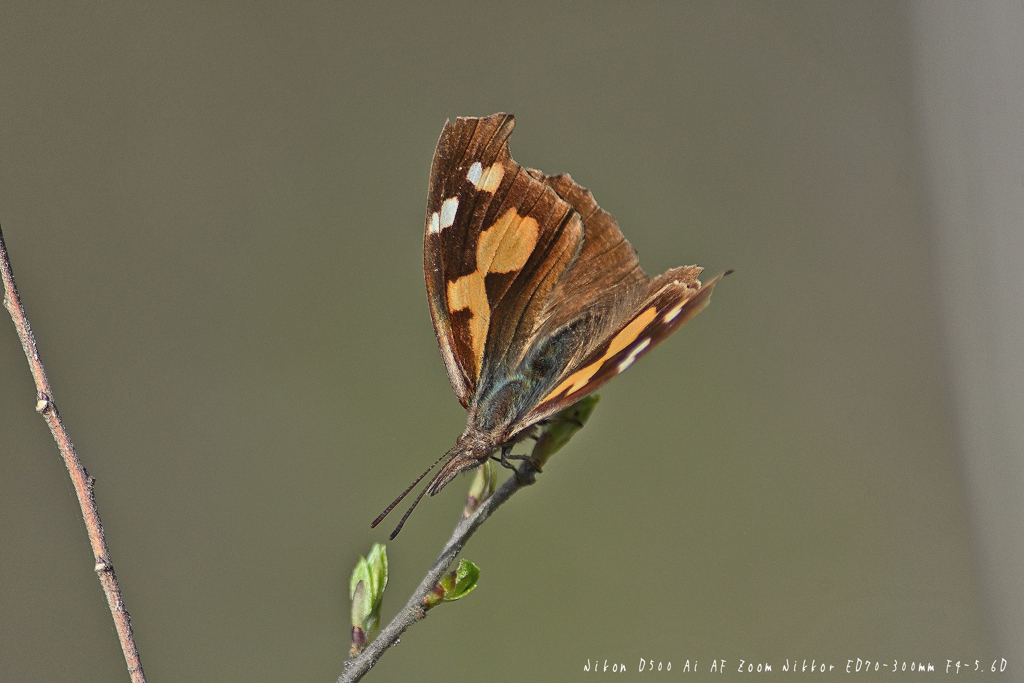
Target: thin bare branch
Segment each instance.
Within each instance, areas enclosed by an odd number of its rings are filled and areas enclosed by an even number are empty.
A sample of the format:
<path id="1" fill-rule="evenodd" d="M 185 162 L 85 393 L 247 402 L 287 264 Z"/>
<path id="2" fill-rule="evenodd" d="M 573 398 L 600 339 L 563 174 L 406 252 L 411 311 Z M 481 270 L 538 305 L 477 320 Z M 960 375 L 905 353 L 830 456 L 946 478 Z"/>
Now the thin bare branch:
<path id="1" fill-rule="evenodd" d="M 82 512 L 95 561 L 95 567 L 110 608 L 132 682 L 142 683 L 146 681 L 133 636 L 129 615 L 120 593 L 93 493 L 94 480 L 82 465 L 58 413 L 33 333 L 18 294 L 3 236 L 0 229 L 0 268 L 4 289 L 4 305 L 9 311 L 24 349 L 37 390 L 36 410 L 43 416 L 57 444 L 72 479 Z"/>
<path id="2" fill-rule="evenodd" d="M 534 482 L 534 472 L 525 463 L 515 476 L 511 477 L 469 517 L 461 519 L 440 555 L 401 611 L 358 656 L 347 661 L 338 683 L 351 683 L 359 680 L 372 668 L 387 649 L 396 642 L 405 630 L 425 617 L 424 600 L 428 593 L 438 582 L 472 535 L 494 511 L 520 489 Z"/>

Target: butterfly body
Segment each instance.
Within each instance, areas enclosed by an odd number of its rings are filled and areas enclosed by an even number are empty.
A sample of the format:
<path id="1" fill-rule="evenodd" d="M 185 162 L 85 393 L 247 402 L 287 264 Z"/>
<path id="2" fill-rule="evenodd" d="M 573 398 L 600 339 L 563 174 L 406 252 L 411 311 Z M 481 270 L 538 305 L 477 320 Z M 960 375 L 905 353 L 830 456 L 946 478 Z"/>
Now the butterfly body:
<path id="1" fill-rule="evenodd" d="M 515 118 L 504 113 L 482 118 L 460 118 L 444 127 L 432 163 L 424 240 L 424 269 L 430 310 L 440 351 L 454 392 L 468 412 L 466 428 L 425 490 L 435 495 L 460 472 L 475 467 L 500 449 L 504 458 L 512 444 L 532 433 L 538 423 L 585 397 L 624 370 L 704 308 L 720 275 L 703 286 L 697 278 L 702 268 L 693 265 L 674 269 L 652 279 L 641 270 L 635 251 L 619 230 L 613 217 L 599 208 L 590 192 L 565 175 L 548 176 L 515 163 L 507 149 Z M 419 479 L 374 522 L 374 526 L 418 483 Z"/>

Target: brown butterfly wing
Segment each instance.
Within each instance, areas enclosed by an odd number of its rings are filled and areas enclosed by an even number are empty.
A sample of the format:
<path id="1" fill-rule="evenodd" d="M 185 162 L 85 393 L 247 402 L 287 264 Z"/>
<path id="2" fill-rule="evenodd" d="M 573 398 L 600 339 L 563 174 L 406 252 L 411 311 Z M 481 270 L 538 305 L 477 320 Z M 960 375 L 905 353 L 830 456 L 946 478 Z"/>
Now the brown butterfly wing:
<path id="1" fill-rule="evenodd" d="M 455 125 L 446 122 L 435 151 L 430 174 L 424 241 L 424 269 L 429 307 L 439 348 L 453 389 L 463 406 L 467 406 L 475 388 L 476 368 L 471 355 L 464 353 L 457 355 L 452 320 L 447 304 L 447 289 L 445 275 L 445 264 L 451 272 L 464 258 L 456 251 L 465 245 L 470 227 L 467 215 L 473 212 L 468 202 L 456 207 L 462 209 L 462 216 L 457 211 L 443 241 L 440 223 L 444 199 L 453 196 L 459 197 L 466 181 L 465 172 L 459 173 L 462 160 L 469 154 L 476 154 L 480 161 L 490 166 L 500 151 L 500 142 L 496 145 L 492 144 L 495 138 L 507 138 L 513 124 L 509 117 L 494 117 L 489 121 L 471 119 L 466 121 L 458 120 Z M 459 218 L 456 229 L 454 218 Z"/>
<path id="2" fill-rule="evenodd" d="M 550 295 L 580 251 L 584 230 L 579 215 L 546 184 L 536 179 L 511 159 L 507 142 L 515 121 L 510 115 L 498 114 L 481 119 L 461 118 L 445 125 L 432 164 L 425 233 L 425 272 L 430 308 L 437 339 L 454 391 L 464 406 L 469 406 L 490 358 L 500 362 L 518 339 L 521 344 L 536 327 L 536 321 Z"/>
<path id="3" fill-rule="evenodd" d="M 611 332 L 600 339 L 580 362 L 567 368 L 554 387 L 524 418 L 520 424 L 524 428 L 564 409 L 593 392 L 629 367 L 638 359 L 663 341 L 708 304 L 713 289 L 723 274 L 702 285 L 696 276 L 703 270 L 695 265 L 670 270 L 650 282 L 647 296 L 628 309 L 622 308 L 608 315 L 617 322 Z"/>
<path id="4" fill-rule="evenodd" d="M 713 288 L 721 276 L 703 286 L 697 278 L 702 269 L 694 266 L 673 269 L 652 280 L 640 267 L 636 251 L 622 234 L 614 218 L 598 206 L 590 191 L 577 184 L 566 174 L 548 176 L 531 169 L 530 174 L 551 187 L 581 215 L 585 229 L 584 244 L 577 260 L 553 292 L 541 317 L 537 337 L 543 339 L 584 316 L 588 319 L 591 330 L 588 343 L 582 344 L 549 393 L 519 423 L 524 427 L 565 408 L 597 389 L 671 334 L 706 306 Z"/>
<path id="5" fill-rule="evenodd" d="M 635 301 L 645 293 L 650 279 L 640 267 L 636 251 L 622 234 L 613 216 L 599 207 L 590 191 L 574 182 L 568 174 L 546 176 L 535 170 L 530 170 L 530 174 L 551 187 L 580 214 L 585 230 L 584 245 L 577 260 L 552 294 L 542 317 L 544 331 L 558 329 L 603 299 L 622 303 Z"/>
<path id="6" fill-rule="evenodd" d="M 577 259 L 552 293 L 540 317 L 534 334 L 537 339 L 549 338 L 569 326 L 583 324 L 587 332 L 578 337 L 581 341 L 568 361 L 567 368 L 577 365 L 621 320 L 624 311 L 631 311 L 647 293 L 651 280 L 640 267 L 636 251 L 624 237 L 612 215 L 598 207 L 590 191 L 577 184 L 566 174 L 547 176 L 532 169 L 531 175 L 549 186 L 574 208 L 584 222 L 584 244 Z"/>

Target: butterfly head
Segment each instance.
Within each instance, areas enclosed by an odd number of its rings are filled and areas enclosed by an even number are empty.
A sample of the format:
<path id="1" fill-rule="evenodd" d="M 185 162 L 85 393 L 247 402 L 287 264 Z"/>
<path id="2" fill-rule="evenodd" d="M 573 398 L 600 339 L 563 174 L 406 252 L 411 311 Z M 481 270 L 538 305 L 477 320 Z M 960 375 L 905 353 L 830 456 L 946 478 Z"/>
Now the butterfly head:
<path id="1" fill-rule="evenodd" d="M 391 541 L 395 538 L 426 492 L 435 495 L 456 477 L 459 473 L 476 467 L 483 463 L 497 447 L 493 438 L 472 428 L 467 428 L 454 447 L 436 461 L 425 471 L 397 498 L 383 511 L 370 526 L 375 527 L 384 519 L 441 460 L 447 458 L 444 464 L 417 496 L 390 536 Z"/>
<path id="2" fill-rule="evenodd" d="M 465 432 L 460 436 L 455 446 L 448 454 L 448 459 L 428 484 L 427 489 L 432 496 L 438 493 L 460 473 L 480 465 L 497 449 L 498 445 L 491 436 L 468 427 Z"/>

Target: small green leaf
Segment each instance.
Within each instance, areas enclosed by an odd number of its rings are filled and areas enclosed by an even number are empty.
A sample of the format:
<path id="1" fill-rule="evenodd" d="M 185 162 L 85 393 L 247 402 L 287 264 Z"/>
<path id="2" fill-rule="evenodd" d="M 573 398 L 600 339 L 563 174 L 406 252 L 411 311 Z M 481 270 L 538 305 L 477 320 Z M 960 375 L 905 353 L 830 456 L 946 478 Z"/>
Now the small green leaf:
<path id="1" fill-rule="evenodd" d="M 460 599 L 476 588 L 480 574 L 479 566 L 462 558 L 457 570 L 447 573 L 424 598 L 424 607 L 428 609 L 445 602 L 450 602 Z"/>
<path id="2" fill-rule="evenodd" d="M 352 652 L 356 653 L 377 634 L 383 595 L 388 579 L 388 565 L 385 545 L 377 543 L 372 548 L 368 556 L 360 558 L 353 571 L 350 581 L 350 598 L 352 602 L 351 614 L 353 629 L 352 635 L 353 639 Z"/>
<path id="3" fill-rule="evenodd" d="M 569 441 L 587 422 L 600 399 L 598 395 L 592 395 L 582 399 L 568 408 L 550 417 L 547 424 L 538 438 L 531 456 L 541 465 L 545 464 L 552 455 L 566 445 Z"/>
<path id="4" fill-rule="evenodd" d="M 446 601 L 452 601 L 460 599 L 476 588 L 480 574 L 480 570 L 478 566 L 473 563 L 466 560 L 462 559 L 457 570 L 455 585 L 450 594 L 446 596 Z"/>
<path id="5" fill-rule="evenodd" d="M 484 501 L 491 497 L 495 491 L 497 478 L 497 472 L 490 459 L 477 468 L 471 484 L 464 512 L 464 517 L 468 517 L 474 513 Z"/>

